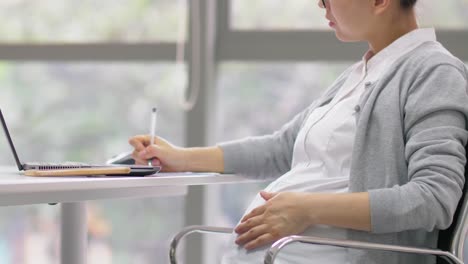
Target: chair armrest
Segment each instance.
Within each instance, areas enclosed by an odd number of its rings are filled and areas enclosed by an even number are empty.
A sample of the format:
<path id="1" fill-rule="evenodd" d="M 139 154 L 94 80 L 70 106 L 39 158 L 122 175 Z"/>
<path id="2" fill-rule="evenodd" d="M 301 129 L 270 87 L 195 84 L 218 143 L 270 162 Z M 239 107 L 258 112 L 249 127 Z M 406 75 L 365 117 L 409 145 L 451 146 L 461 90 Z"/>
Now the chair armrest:
<path id="1" fill-rule="evenodd" d="M 176 234 L 172 240 L 170 246 L 170 250 L 169 255 L 171 264 L 177 264 L 176 254 L 177 252 L 177 248 L 181 239 L 190 234 L 195 233 L 212 233 L 229 234 L 233 232 L 233 228 L 215 227 L 207 226 L 193 225 L 195 226 L 190 226 L 186 227 Z"/>
<path id="2" fill-rule="evenodd" d="M 276 257 L 280 250 L 289 244 L 297 242 L 312 244 L 335 246 L 347 248 L 379 250 L 396 252 L 405 253 L 409 253 L 429 255 L 440 257 L 446 260 L 451 264 L 463 264 L 463 262 L 455 256 L 452 253 L 436 249 L 430 249 L 410 247 L 391 245 L 345 240 L 330 239 L 324 238 L 305 236 L 289 236 L 279 240 L 273 244 L 265 254 L 264 264 L 273 264 Z"/>

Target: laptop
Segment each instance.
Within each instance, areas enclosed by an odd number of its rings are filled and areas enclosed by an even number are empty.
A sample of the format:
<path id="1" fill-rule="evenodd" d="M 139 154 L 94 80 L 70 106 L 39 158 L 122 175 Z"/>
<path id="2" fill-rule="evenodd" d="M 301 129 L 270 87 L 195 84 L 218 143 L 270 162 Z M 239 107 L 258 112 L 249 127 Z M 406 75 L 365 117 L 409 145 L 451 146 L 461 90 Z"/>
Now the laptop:
<path id="1" fill-rule="evenodd" d="M 1 109 L 0 110 L 0 117 L 3 129 L 7 139 L 9 145 L 12 152 L 19 171 L 36 170 L 42 171 L 71 169 L 80 169 L 105 168 L 122 167 L 126 167 L 130 168 L 130 174 L 110 175 L 108 176 L 142 176 L 154 174 L 161 170 L 161 166 L 147 166 L 124 164 L 92 164 L 94 165 L 78 162 L 53 163 L 33 162 L 22 163 L 19 158 L 10 135 L 8 128 Z"/>

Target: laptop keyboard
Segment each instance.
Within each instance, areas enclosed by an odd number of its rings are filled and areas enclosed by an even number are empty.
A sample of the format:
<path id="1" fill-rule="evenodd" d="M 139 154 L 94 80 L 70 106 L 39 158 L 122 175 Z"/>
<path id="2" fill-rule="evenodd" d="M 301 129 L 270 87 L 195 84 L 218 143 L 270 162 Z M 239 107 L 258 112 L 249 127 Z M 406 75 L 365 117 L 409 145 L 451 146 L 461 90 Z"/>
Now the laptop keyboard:
<path id="1" fill-rule="evenodd" d="M 51 163 L 41 162 L 35 162 L 33 163 L 27 163 L 27 165 L 28 169 L 45 170 L 53 170 L 66 169 L 83 168 L 87 168 L 92 166 L 86 163 L 76 162 Z"/>

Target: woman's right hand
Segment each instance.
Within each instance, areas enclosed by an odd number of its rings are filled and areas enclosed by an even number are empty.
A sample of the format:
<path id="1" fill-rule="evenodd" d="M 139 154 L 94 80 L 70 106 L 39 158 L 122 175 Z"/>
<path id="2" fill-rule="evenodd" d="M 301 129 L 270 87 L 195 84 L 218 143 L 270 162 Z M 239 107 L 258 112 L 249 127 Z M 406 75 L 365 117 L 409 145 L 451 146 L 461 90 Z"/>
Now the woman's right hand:
<path id="1" fill-rule="evenodd" d="M 129 139 L 129 143 L 133 146 L 134 150 L 132 154 L 132 157 L 137 165 L 148 165 L 148 161 L 150 160 L 153 166 L 162 166 L 162 172 L 179 172 L 187 170 L 187 150 L 183 148 L 177 147 L 171 144 L 165 140 L 159 137 L 154 137 L 154 144 L 150 146 L 150 136 L 146 135 L 138 135 Z"/>

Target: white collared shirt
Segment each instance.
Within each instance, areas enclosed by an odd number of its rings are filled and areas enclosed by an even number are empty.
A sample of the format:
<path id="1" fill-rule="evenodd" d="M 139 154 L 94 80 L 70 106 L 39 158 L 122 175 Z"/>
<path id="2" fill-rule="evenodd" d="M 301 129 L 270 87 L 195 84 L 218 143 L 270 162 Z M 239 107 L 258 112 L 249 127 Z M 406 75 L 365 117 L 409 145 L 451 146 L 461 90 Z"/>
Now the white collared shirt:
<path id="1" fill-rule="evenodd" d="M 283 192 L 287 191 L 302 192 L 343 193 L 348 192 L 351 160 L 357 121 L 355 115 L 360 110 L 359 99 L 364 92 L 372 87 L 397 59 L 427 41 L 436 41 L 435 29 L 417 29 L 403 36 L 375 55 L 370 50 L 366 53 L 361 61 L 352 66 L 353 71 L 330 103 L 316 109 L 308 116 L 295 141 L 291 170 L 270 184 L 265 190 L 271 192 Z M 348 263 L 346 249 L 331 247 L 304 245 L 297 243 L 287 247 L 278 256 L 278 263 L 313 263 L 336 264 Z M 234 243 L 237 236 L 233 234 L 229 242 L 232 246 L 223 258 L 222 264 L 246 264 L 261 263 L 265 253 L 265 248 L 247 252 L 244 248 L 237 247 Z M 341 239 L 345 238 L 346 230 L 327 226 L 313 226 L 300 235 L 310 235 Z M 258 194 L 245 212 L 248 213 L 265 202 Z"/>

